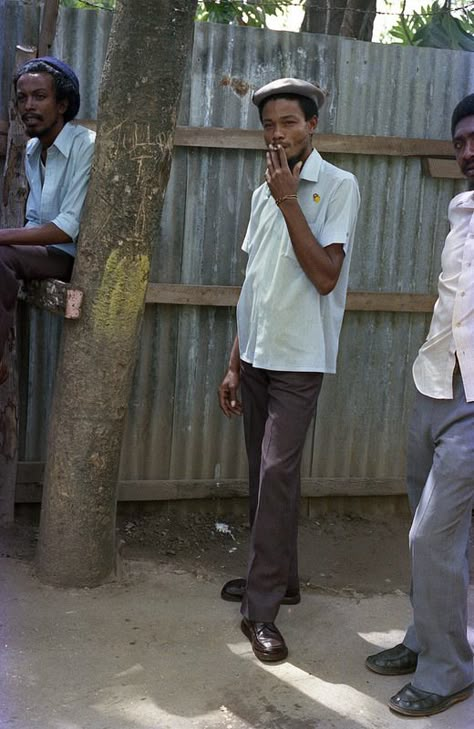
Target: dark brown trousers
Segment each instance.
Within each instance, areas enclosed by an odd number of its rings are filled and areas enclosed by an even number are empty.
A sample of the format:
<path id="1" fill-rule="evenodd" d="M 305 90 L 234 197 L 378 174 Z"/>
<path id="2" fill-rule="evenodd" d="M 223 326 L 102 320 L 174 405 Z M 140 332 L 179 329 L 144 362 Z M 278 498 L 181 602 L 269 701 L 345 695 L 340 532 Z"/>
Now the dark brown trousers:
<path id="1" fill-rule="evenodd" d="M 255 368 L 241 360 L 241 383 L 245 437 L 249 466 L 249 510 L 251 535 L 246 594 L 242 603 L 242 614 L 252 621 L 273 622 L 278 612 L 280 603 L 287 590 L 299 590 L 297 551 L 297 540 L 300 494 L 300 466 L 306 435 L 312 418 L 315 413 L 323 378 L 321 373 L 271 371 Z"/>
<path id="2" fill-rule="evenodd" d="M 66 281 L 70 279 L 74 258 L 68 254 L 55 248 L 44 246 L 25 246 L 0 246 L 0 361 L 3 354 L 9 331 L 15 325 L 16 303 L 20 280 L 56 278 Z"/>

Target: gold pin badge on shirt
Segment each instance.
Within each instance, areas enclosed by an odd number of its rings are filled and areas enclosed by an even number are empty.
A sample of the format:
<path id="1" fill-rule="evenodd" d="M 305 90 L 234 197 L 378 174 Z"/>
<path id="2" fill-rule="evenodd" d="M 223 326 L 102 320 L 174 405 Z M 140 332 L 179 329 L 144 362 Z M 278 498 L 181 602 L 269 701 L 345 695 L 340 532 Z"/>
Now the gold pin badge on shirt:
<path id="1" fill-rule="evenodd" d="M 314 193 L 313 196 L 313 200 L 315 203 L 319 203 L 321 198 L 320 199 L 320 195 L 318 193 Z"/>

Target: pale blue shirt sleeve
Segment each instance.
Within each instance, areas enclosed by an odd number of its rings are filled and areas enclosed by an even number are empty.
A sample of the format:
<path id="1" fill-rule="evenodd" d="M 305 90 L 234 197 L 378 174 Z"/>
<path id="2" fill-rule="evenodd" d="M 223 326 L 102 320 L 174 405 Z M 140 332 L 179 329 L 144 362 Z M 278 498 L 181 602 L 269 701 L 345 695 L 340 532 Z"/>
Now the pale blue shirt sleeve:
<path id="1" fill-rule="evenodd" d="M 332 194 L 325 220 L 323 228 L 318 238 L 320 245 L 324 247 L 336 243 L 342 244 L 345 252 L 352 238 L 357 219 L 360 202 L 360 197 L 358 185 L 356 179 L 352 176 L 348 176 L 342 180 Z"/>

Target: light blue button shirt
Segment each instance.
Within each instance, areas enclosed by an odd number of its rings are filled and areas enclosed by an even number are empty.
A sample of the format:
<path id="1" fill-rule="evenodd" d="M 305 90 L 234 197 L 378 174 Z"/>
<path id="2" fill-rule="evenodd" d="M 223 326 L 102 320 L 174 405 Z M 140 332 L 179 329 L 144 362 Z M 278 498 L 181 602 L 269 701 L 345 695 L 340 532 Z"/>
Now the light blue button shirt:
<path id="1" fill-rule="evenodd" d="M 34 227 L 51 222 L 71 237 L 72 242 L 65 244 L 54 244 L 53 247 L 60 249 L 71 255 L 75 255 L 81 215 L 86 195 L 94 150 L 95 132 L 68 122 L 48 149 L 47 160 L 44 172 L 44 182 L 41 170 L 41 144 L 38 138 L 31 139 L 27 144 L 26 155 L 26 174 L 30 189 L 26 209 L 26 227 Z"/>

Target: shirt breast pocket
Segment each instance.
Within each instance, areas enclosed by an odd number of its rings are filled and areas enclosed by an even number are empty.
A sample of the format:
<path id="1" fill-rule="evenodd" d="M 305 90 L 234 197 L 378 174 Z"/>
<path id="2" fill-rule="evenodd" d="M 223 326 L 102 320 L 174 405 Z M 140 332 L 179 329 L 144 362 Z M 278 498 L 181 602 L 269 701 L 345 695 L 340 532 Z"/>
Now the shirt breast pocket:
<path id="1" fill-rule="evenodd" d="M 317 213 L 320 211 L 313 212 L 311 209 L 312 215 L 308 215 L 304 209 L 304 211 L 306 220 L 311 231 L 318 244 L 324 227 L 323 215 Z M 283 250 L 283 256 L 290 258 L 297 262 L 297 258 L 289 234 Z"/>

